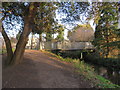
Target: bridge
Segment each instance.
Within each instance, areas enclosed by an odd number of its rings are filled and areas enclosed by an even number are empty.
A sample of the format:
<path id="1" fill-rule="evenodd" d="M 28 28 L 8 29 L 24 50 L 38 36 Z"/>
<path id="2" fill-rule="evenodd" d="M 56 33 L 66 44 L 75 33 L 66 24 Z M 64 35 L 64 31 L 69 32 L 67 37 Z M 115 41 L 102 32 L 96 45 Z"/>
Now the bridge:
<path id="1" fill-rule="evenodd" d="M 38 49 L 40 46 L 40 50 L 59 50 L 57 49 L 64 50 L 81 50 L 85 49 L 83 50 L 90 49 L 94 49 L 94 46 L 90 43 L 92 42 L 74 42 L 73 40 L 73 42 L 65 40 L 66 41 L 56 42 L 51 41 L 45 42 L 47 41 L 40 42 L 40 44 L 37 43 L 37 44 L 33 46 L 34 49 Z M 28 48 L 32 47 L 30 46 L 30 45 L 26 47 Z"/>
<path id="2" fill-rule="evenodd" d="M 94 52 L 95 50 L 94 46 L 90 43 L 92 42 L 73 42 L 69 41 L 65 40 L 67 41 L 57 42 L 40 42 L 40 49 L 43 50 L 47 50 L 52 52 L 56 54 L 60 54 L 67 57 L 68 56 L 82 59 L 83 58 L 83 54 L 87 53 L 88 52 Z M 37 45 L 36 47 L 38 48 Z"/>

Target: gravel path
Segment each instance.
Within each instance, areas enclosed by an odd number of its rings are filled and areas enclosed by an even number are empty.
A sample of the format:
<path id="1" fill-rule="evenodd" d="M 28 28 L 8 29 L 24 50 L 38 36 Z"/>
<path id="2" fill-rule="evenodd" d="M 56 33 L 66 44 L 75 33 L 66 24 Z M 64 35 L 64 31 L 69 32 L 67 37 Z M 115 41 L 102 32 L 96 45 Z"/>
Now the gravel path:
<path id="1" fill-rule="evenodd" d="M 24 57 L 24 61 L 21 64 L 14 66 L 3 69 L 3 85 L 2 83 L 3 88 L 90 88 L 90 82 L 85 80 L 84 78 L 76 73 L 75 70 L 70 63 L 68 63 L 61 61 L 56 58 L 52 56 L 47 54 L 40 51 L 32 50 L 26 50 Z"/>

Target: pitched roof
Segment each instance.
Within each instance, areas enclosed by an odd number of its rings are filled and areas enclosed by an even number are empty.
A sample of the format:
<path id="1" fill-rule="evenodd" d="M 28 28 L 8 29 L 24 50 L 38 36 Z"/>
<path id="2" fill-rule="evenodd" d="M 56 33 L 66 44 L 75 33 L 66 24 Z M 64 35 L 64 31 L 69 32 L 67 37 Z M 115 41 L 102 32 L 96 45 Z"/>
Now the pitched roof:
<path id="1" fill-rule="evenodd" d="M 94 39 L 94 33 L 93 29 L 85 27 L 79 27 L 79 28 L 72 32 L 70 36 L 68 37 L 70 41 L 90 41 Z"/>

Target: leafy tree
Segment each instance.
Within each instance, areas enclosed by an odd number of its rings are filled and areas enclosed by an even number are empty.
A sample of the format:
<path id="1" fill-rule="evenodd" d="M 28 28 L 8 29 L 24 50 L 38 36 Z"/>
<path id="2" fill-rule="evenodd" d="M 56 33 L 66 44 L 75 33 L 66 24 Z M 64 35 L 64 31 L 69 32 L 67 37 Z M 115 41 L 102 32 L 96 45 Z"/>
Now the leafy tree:
<path id="1" fill-rule="evenodd" d="M 82 18 L 80 17 L 82 16 L 86 16 L 86 18 L 89 14 L 89 9 L 90 3 L 88 2 L 63 2 L 58 5 L 59 7 L 58 12 L 61 13 L 61 17 L 63 14 L 65 17 L 60 19 L 61 23 L 65 24 L 69 24 L 76 25 L 76 22 L 83 22 Z"/>
<path id="2" fill-rule="evenodd" d="M 23 55 L 25 50 L 26 42 L 27 44 L 29 34 L 33 31 L 37 32 L 41 34 L 43 31 L 48 32 L 51 30 L 51 34 L 52 33 L 54 32 L 53 28 L 55 27 L 55 23 L 54 25 L 53 23 L 55 19 L 53 18 L 55 13 L 54 10 L 55 10 L 57 6 L 61 7 L 62 13 L 63 12 L 65 11 L 66 15 L 67 13 L 69 17 L 71 16 L 70 13 L 72 13 L 73 19 L 75 14 L 76 16 L 76 11 L 73 14 L 72 11 L 74 11 L 74 9 L 70 10 L 68 7 L 67 12 L 66 13 L 65 8 L 67 4 L 63 3 L 51 3 L 39 2 L 41 3 L 35 2 L 28 2 L 30 3 L 22 2 L 15 2 L 17 3 L 11 2 L 3 2 L 2 4 L 3 8 L 2 11 L 3 15 L 2 20 L 3 23 L 2 27 L 2 31 L 1 31 L 6 44 L 7 52 L 8 60 L 7 58 L 7 63 L 10 64 L 19 64 L 22 60 Z M 10 39 L 9 39 L 7 31 L 9 31 L 13 29 L 11 28 L 16 28 L 15 22 L 13 23 L 11 22 L 16 21 L 20 25 L 21 23 L 21 34 L 17 43 L 15 52 L 13 54 L 12 49 Z M 84 12 L 86 9 L 86 8 L 88 5 L 88 3 L 85 3 L 83 6 L 83 3 L 80 3 L 81 7 L 80 6 L 81 11 L 80 12 L 82 13 L 82 9 L 85 9 Z M 75 8 L 76 5 L 73 5 L 74 7 Z M 78 8 L 79 10 L 79 7 L 77 7 L 76 10 Z M 69 22 L 69 19 L 66 20 Z M 62 8 L 63 6 L 64 8 L 63 10 Z M 69 3 L 68 6 L 69 7 Z M 70 7 L 72 7 L 71 5 Z M 76 17 L 78 17 L 77 15 Z M 38 30 L 40 31 L 37 31 Z"/>
<path id="3" fill-rule="evenodd" d="M 57 28 L 57 32 L 58 34 L 56 38 L 57 41 L 63 41 L 64 39 L 64 27 L 61 25 L 60 24 Z"/>
<path id="4" fill-rule="evenodd" d="M 28 36 L 32 30 L 33 26 L 32 28 L 32 25 L 34 21 L 34 18 L 33 18 L 36 14 L 37 8 L 39 4 L 40 3 L 28 3 L 26 6 L 25 3 L 21 3 L 18 2 L 14 3 L 3 3 L 3 16 L 2 21 L 3 21 L 7 18 L 9 19 L 6 21 L 11 21 L 11 19 L 15 19 L 13 18 L 19 16 L 23 18 L 24 24 L 24 26 L 22 27 L 24 27 L 19 39 L 17 45 L 16 44 L 16 49 L 14 53 L 12 51 L 11 43 L 9 38 L 5 30 L 5 28 L 6 27 L 2 26 L 2 34 L 6 44 L 7 51 L 7 55 L 8 59 L 7 60 L 7 64 L 19 64 L 21 62 L 24 52 L 25 48 L 28 38 Z M 8 30 L 10 28 L 9 26 Z M 33 22 L 31 22 L 32 20 Z"/>
<path id="5" fill-rule="evenodd" d="M 39 34 L 39 46 L 40 48 L 40 43 L 42 40 L 42 33 L 45 33 L 46 35 L 46 41 L 51 41 L 53 39 L 52 35 L 56 32 L 54 31 L 55 23 L 56 23 L 54 19 L 55 17 L 55 9 L 56 11 L 57 7 L 55 7 L 54 3 L 50 2 L 51 3 L 46 2 L 42 2 L 41 4 L 40 2 L 40 6 L 39 9 L 35 18 L 35 22 L 33 32 Z"/>
<path id="6" fill-rule="evenodd" d="M 112 49 L 116 47 L 115 45 L 111 47 L 110 43 L 113 42 L 118 41 L 118 38 L 116 34 L 116 30 L 118 29 L 118 11 L 117 4 L 113 2 L 112 3 L 108 2 L 104 2 L 100 3 L 96 3 L 98 4 L 96 6 L 98 7 L 94 7 L 95 12 L 96 16 L 94 19 L 94 20 L 96 24 L 95 39 L 94 38 L 93 44 L 98 48 L 102 55 L 103 57 L 104 55 L 107 59 L 109 57 L 109 53 L 110 53 Z"/>

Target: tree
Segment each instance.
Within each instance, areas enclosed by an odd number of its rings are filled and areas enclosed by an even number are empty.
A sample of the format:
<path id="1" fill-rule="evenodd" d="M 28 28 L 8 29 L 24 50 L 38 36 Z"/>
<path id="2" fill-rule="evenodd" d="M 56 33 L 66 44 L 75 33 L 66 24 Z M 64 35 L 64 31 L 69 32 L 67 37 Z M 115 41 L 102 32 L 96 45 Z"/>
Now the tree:
<path id="1" fill-rule="evenodd" d="M 59 25 L 58 28 L 57 32 L 58 34 L 56 38 L 57 41 L 63 41 L 64 39 L 64 29 L 62 25 Z"/>
<path id="2" fill-rule="evenodd" d="M 32 31 L 31 40 L 31 49 L 33 49 L 33 39 L 34 33 Z"/>
<path id="3" fill-rule="evenodd" d="M 5 2 L 1 5 L 3 5 L 2 14 L 3 12 L 3 17 L 2 19 L 3 23 L 2 30 L 2 34 L 6 43 L 7 52 L 8 60 L 7 58 L 8 64 L 19 64 L 22 60 L 23 55 L 25 50 L 26 42 L 27 44 L 29 34 L 35 29 L 35 30 L 39 29 L 39 30 L 40 35 L 42 31 L 49 32 L 51 30 L 53 33 L 54 31 L 52 29 L 54 25 L 53 23 L 54 21 L 53 15 L 55 14 L 54 11 L 56 9 L 57 3 L 53 5 L 53 3 L 47 3 L 43 2 L 37 3 L 38 2 L 22 3 L 18 2 L 14 3 L 13 2 L 9 3 L 10 2 L 6 3 Z M 20 30 L 22 31 L 16 46 L 16 49 L 13 54 L 12 50 L 11 43 L 9 38 L 5 29 L 7 28 L 7 30 L 10 31 L 8 29 L 15 28 L 16 24 L 15 26 L 14 23 L 11 23 L 11 20 L 17 21 L 20 24 L 22 24 L 21 27 L 24 30 Z M 65 7 L 67 4 L 65 5 L 61 3 L 58 3 L 58 6 L 62 6 L 61 5 L 65 8 Z M 22 21 L 16 19 L 20 19 L 21 17 Z M 8 26 L 5 26 L 5 22 L 7 24 Z M 84 3 L 79 4 L 81 5 Z M 84 4 L 87 5 L 88 7 L 88 4 Z M 50 7 L 55 6 L 52 8 Z M 83 9 L 85 9 L 84 6 Z M 73 9 L 72 11 L 74 11 Z M 68 14 L 70 14 L 69 12 Z M 74 6 L 75 8 L 75 5 Z"/>
<path id="4" fill-rule="evenodd" d="M 9 64 L 13 56 L 12 48 L 10 40 L 8 36 L 3 27 L 2 25 L 2 31 L 1 32 L 5 42 L 7 53 L 7 57 L 6 64 Z"/>
<path id="5" fill-rule="evenodd" d="M 21 32 L 20 30 L 16 36 L 16 39 L 19 40 L 21 33 Z"/>
<path id="6" fill-rule="evenodd" d="M 56 21 L 54 20 L 55 18 L 55 11 L 57 8 L 56 6 L 55 8 L 55 3 L 51 2 L 50 3 L 46 2 L 42 2 L 41 4 L 40 2 L 40 6 L 37 14 L 35 18 L 35 22 L 33 32 L 39 34 L 39 49 L 40 47 L 40 43 L 42 40 L 42 33 L 45 33 L 46 35 L 46 41 L 50 41 L 54 38 L 51 36 L 55 33 L 53 27 L 54 29 Z"/>
<path id="7" fill-rule="evenodd" d="M 115 33 L 118 27 L 118 11 L 117 4 L 113 2 L 112 3 L 106 2 L 101 2 L 103 3 L 99 3 L 96 5 L 97 7 L 97 10 L 94 12 L 96 13 L 96 17 L 94 18 L 96 25 L 95 38 L 93 42 L 94 45 L 98 48 L 102 55 L 104 57 L 108 58 L 110 53 L 112 49 L 116 47 L 117 46 L 113 46 L 111 47 L 110 43 L 113 42 L 118 41 L 118 38 L 116 34 Z M 95 9 L 96 7 L 94 8 Z"/>
<path id="8" fill-rule="evenodd" d="M 59 6 L 58 13 L 62 14 L 60 15 L 65 17 L 62 18 L 61 16 L 60 19 L 61 23 L 64 24 L 69 24 L 76 25 L 76 21 L 79 22 L 83 22 L 82 18 L 80 17 L 84 16 L 85 17 L 86 15 L 86 18 L 89 14 L 89 9 L 90 3 L 88 2 L 63 2 L 59 4 Z"/>
<path id="9" fill-rule="evenodd" d="M 3 26 L 2 33 L 2 34 L 6 44 L 7 52 L 8 59 L 7 60 L 8 63 L 6 64 L 19 64 L 22 60 L 22 59 L 25 49 L 26 44 L 28 39 L 27 40 L 28 36 L 32 30 L 33 27 L 32 26 L 34 21 L 34 18 L 33 17 L 35 16 L 37 9 L 37 8 L 39 4 L 34 2 L 35 3 L 29 3 L 28 6 L 24 6 L 24 3 L 3 3 L 3 7 L 4 9 L 3 13 L 4 15 L 2 20 L 3 20 L 8 17 L 11 19 L 12 16 L 21 16 L 23 18 L 24 22 L 24 28 L 21 34 L 17 44 L 16 47 L 16 49 L 13 55 L 11 44 L 9 37 L 8 37 L 6 32 L 5 31 Z M 16 9 L 16 8 L 21 8 L 17 10 Z M 31 22 L 32 20 L 33 22 Z"/>

